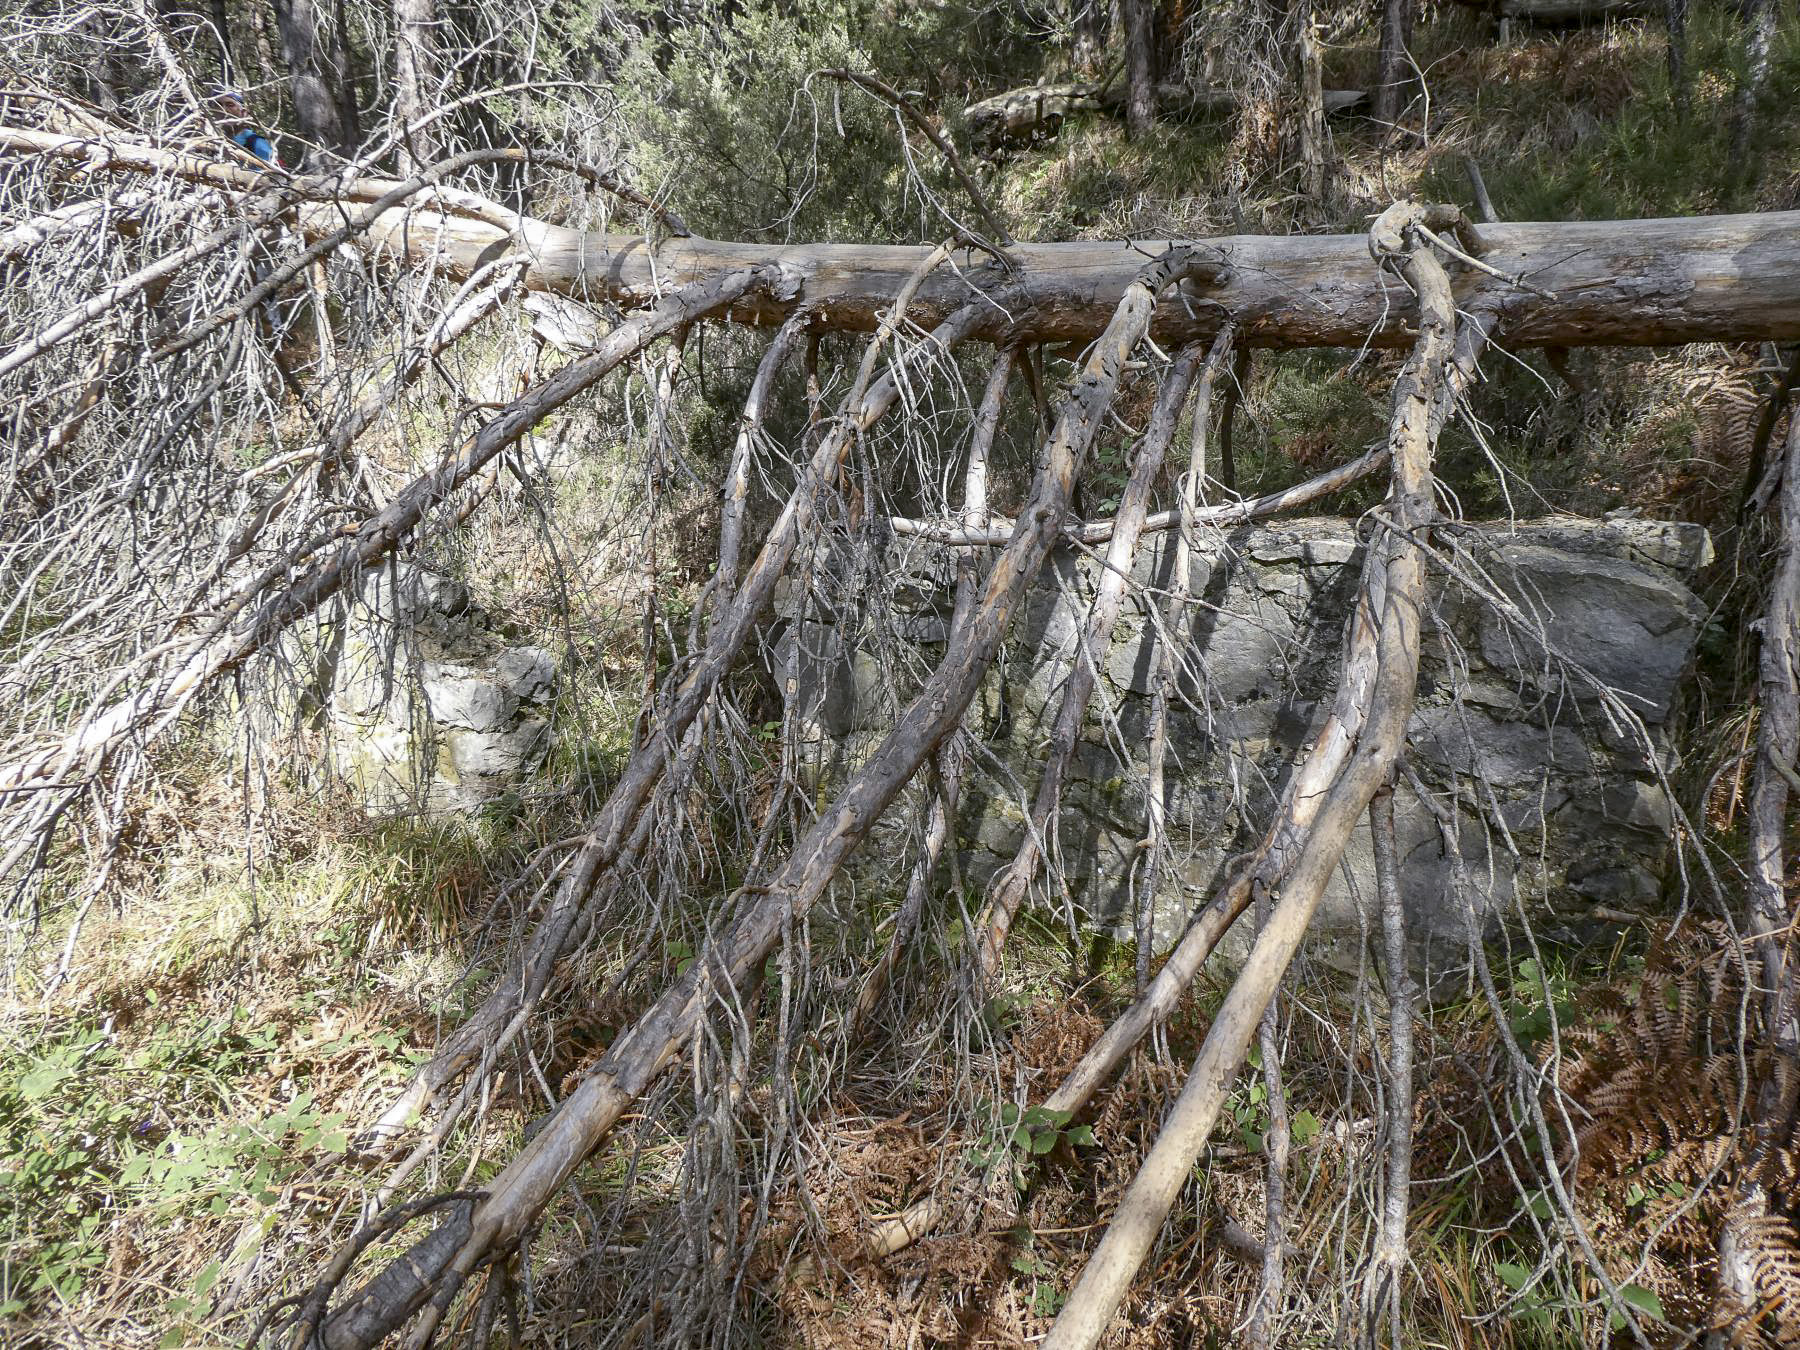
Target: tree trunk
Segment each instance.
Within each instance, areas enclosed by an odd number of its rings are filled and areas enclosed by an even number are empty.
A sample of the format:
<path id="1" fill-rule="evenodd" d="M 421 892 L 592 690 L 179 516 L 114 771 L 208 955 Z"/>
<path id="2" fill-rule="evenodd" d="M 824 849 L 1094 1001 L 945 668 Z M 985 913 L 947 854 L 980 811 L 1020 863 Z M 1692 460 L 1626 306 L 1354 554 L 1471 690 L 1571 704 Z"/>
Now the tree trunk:
<path id="1" fill-rule="evenodd" d="M 228 15 L 225 0 L 210 0 L 210 20 L 219 54 L 221 79 L 228 84 L 235 83 L 235 63 L 231 49 Z"/>
<path id="2" fill-rule="evenodd" d="M 1686 113 L 1689 100 L 1687 82 L 1687 22 L 1690 0 L 1664 0 L 1663 13 L 1667 44 L 1667 68 L 1672 103 L 1678 111 Z"/>
<path id="3" fill-rule="evenodd" d="M 1523 347 L 1800 340 L 1800 211 L 1665 219 L 1482 225 L 1483 264 L 1501 277 L 1456 264 L 1451 286 L 1459 309 L 1500 305 L 1509 339 Z M 801 283 L 793 299 L 749 294 L 730 309 L 734 322 L 777 325 L 800 306 L 810 310 L 819 331 L 872 331 L 927 250 L 909 246 L 829 244 L 782 246 L 679 237 L 655 244 L 640 236 L 583 232 L 511 215 L 466 193 L 466 208 L 440 190 L 432 211 L 394 207 L 352 241 L 366 249 L 470 274 L 499 243 L 514 238 L 532 259 L 527 286 L 635 307 L 652 303 L 670 287 L 759 263 L 783 263 Z M 1229 259 L 1233 274 L 1198 306 L 1185 297 L 1158 303 L 1150 334 L 1164 348 L 1215 334 L 1226 312 L 1237 322 L 1240 344 L 1271 347 L 1407 347 L 1415 337 L 1391 280 L 1370 260 L 1363 235 L 1227 236 L 1203 242 Z M 909 318 L 927 328 L 966 303 L 973 287 L 987 294 L 1011 288 L 1006 308 L 992 307 L 971 337 L 1022 343 L 1091 341 L 1101 332 L 1144 258 L 1170 243 L 1143 240 L 1016 245 L 1006 250 L 1012 273 L 984 255 L 966 254 L 954 274 L 936 273 L 920 288 Z M 261 175 L 197 157 L 121 144 L 108 147 L 108 171 L 165 173 L 244 190 L 266 187 Z M 0 146 L 91 162 L 91 138 L 0 126 Z M 318 204 L 300 211 L 300 228 L 320 238 L 343 227 L 342 205 Z M 396 187 L 393 180 L 359 179 L 339 200 L 371 203 Z"/>
<path id="4" fill-rule="evenodd" d="M 1498 298 L 1506 303 L 1508 333 L 1520 345 L 1670 345 L 1698 341 L 1800 340 L 1800 212 L 1662 220 L 1486 225 L 1484 263 L 1509 276 L 1527 275 L 1532 291 L 1474 270 L 1461 269 L 1452 284 L 1459 308 Z M 1214 292 L 1217 306 L 1164 300 L 1152 321 L 1152 336 L 1163 345 L 1212 336 L 1224 311 L 1238 319 L 1240 341 L 1252 346 L 1405 346 L 1413 337 L 1391 288 L 1368 258 L 1362 235 L 1238 236 L 1209 241 L 1232 260 L 1233 280 Z M 527 284 L 641 305 L 664 287 L 755 262 L 785 261 L 803 275 L 802 299 L 831 330 L 869 331 L 924 250 L 903 246 L 851 245 L 778 246 L 676 238 L 652 249 L 642 238 L 590 235 L 532 222 L 527 229 L 536 264 Z M 1019 308 L 990 316 L 976 336 L 1027 343 L 1093 340 L 1146 252 L 1167 246 L 1157 241 L 1018 245 L 1009 251 L 1025 301 Z M 373 246 L 427 254 L 439 245 L 461 271 L 502 236 L 492 225 L 446 217 L 442 234 L 425 227 L 419 213 L 396 212 L 370 232 Z M 921 289 L 912 318 L 927 327 L 964 301 L 968 280 L 985 289 L 1006 284 L 1005 274 L 980 255 L 969 255 L 958 278 L 937 274 Z M 792 305 L 751 296 L 731 312 L 737 320 L 771 324 L 783 320 Z"/>
<path id="5" fill-rule="evenodd" d="M 341 38 L 334 32 L 335 25 L 321 13 L 312 0 L 273 0 L 298 128 L 301 136 L 313 147 L 341 156 L 350 154 L 356 145 L 355 119 L 345 117 L 349 71 Z M 310 149 L 301 159 L 308 164 L 314 157 Z"/>
<path id="6" fill-rule="evenodd" d="M 1128 132 L 1133 139 L 1140 139 L 1152 132 L 1157 114 L 1157 94 L 1153 39 L 1154 13 L 1153 0 L 1121 0 L 1126 30 L 1125 58 L 1128 90 L 1126 106 Z"/>
<path id="7" fill-rule="evenodd" d="M 1786 847 L 1796 758 L 1800 755 L 1800 406 L 1792 406 L 1776 506 L 1777 560 L 1759 630 L 1759 713 L 1749 809 L 1748 935 L 1760 981 L 1766 1055 L 1752 1109 L 1752 1146 L 1736 1183 L 1735 1202 L 1720 1232 L 1715 1330 L 1707 1347 L 1756 1343 L 1760 1338 L 1754 1330 L 1768 1308 L 1765 1289 L 1759 1287 L 1759 1256 L 1767 1253 L 1766 1226 L 1771 1212 L 1770 1172 L 1794 1136 L 1792 1087 L 1800 1057 L 1800 970 L 1795 960 L 1794 911 L 1789 898 Z M 1777 1306 L 1775 1320 L 1791 1315 Z"/>
<path id="8" fill-rule="evenodd" d="M 436 161 L 441 150 L 437 126 L 417 126 L 434 103 L 438 94 L 436 52 L 436 16 L 434 0 L 395 0 L 394 108 L 395 120 L 404 131 L 398 161 L 403 174 Z"/>
<path id="9" fill-rule="evenodd" d="M 1745 73 L 1736 95 L 1731 127 L 1731 155 L 1741 172 L 1747 172 L 1750 144 L 1755 125 L 1757 107 L 1766 84 L 1777 27 L 1778 14 L 1775 0 L 1750 0 L 1746 15 L 1746 36 Z"/>
<path id="10" fill-rule="evenodd" d="M 1111 0 L 1074 0 L 1071 63 L 1075 71 L 1085 75 L 1095 73 L 1101 64 L 1110 25 Z"/>
<path id="11" fill-rule="evenodd" d="M 1402 95 L 1409 80 L 1409 46 L 1413 0 L 1385 0 L 1383 8 L 1377 84 L 1373 92 L 1372 114 L 1376 122 L 1391 128 L 1396 122 L 1403 102 Z"/>
<path id="12" fill-rule="evenodd" d="M 1327 174 L 1322 55 L 1315 18 L 1310 1 L 1293 5 L 1292 13 L 1295 25 L 1297 72 L 1301 98 L 1299 140 L 1305 197 L 1316 208 L 1323 208 L 1326 192 Z"/>
<path id="13" fill-rule="evenodd" d="M 1794 1024 L 1793 978 L 1787 970 L 1794 918 L 1787 885 L 1786 842 L 1790 788 L 1800 747 L 1800 407 L 1791 414 L 1778 501 L 1779 559 L 1764 614 L 1759 621 L 1759 711 L 1756 760 L 1749 803 L 1750 849 L 1749 869 L 1750 935 L 1760 963 L 1765 992 L 1765 1021 L 1771 1041 L 1786 1054 L 1800 1053 L 1800 1027 Z"/>

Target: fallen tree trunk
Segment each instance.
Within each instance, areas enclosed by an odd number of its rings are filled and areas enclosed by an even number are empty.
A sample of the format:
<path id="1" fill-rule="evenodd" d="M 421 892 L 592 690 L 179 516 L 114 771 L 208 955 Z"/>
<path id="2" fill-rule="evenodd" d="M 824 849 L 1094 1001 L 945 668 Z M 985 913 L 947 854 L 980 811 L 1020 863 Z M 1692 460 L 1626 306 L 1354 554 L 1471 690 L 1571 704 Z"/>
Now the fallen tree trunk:
<path id="1" fill-rule="evenodd" d="M 1611 19 L 1653 14 L 1662 7 L 1653 0 L 1459 0 L 1469 7 L 1488 11 L 1503 19 L 1518 20 L 1548 26 L 1604 22 Z"/>
<path id="2" fill-rule="evenodd" d="M 1451 282 L 1459 310 L 1504 301 L 1508 338 L 1519 346 L 1671 345 L 1689 342 L 1786 341 L 1800 338 L 1800 211 L 1635 221 L 1483 224 L 1483 264 L 1501 275 L 1459 266 Z M 748 296 L 730 311 L 735 321 L 772 325 L 805 308 L 815 330 L 873 331 L 928 249 L 878 245 L 759 245 L 687 237 L 665 240 L 573 230 L 514 215 L 461 192 L 434 210 L 417 205 L 384 211 L 355 242 L 361 247 L 460 274 L 472 271 L 506 240 L 531 259 L 527 286 L 633 306 L 650 303 L 673 286 L 757 264 L 780 263 L 801 281 L 794 297 Z M 1363 235 L 1231 236 L 1210 241 L 1231 263 L 1234 276 L 1199 305 L 1186 293 L 1163 300 L 1151 319 L 1150 337 L 1164 345 L 1213 336 L 1226 312 L 1237 321 L 1240 345 L 1279 347 L 1409 347 L 1416 336 L 1394 281 L 1369 259 Z M 908 317 L 928 328 L 980 293 L 1008 292 L 970 336 L 1025 343 L 1092 339 L 1102 331 L 1145 258 L 1171 247 L 1164 241 L 1019 244 L 1005 251 L 1011 271 L 981 253 L 966 254 L 952 275 L 935 275 L 920 289 Z M 162 172 L 248 191 L 257 176 L 178 153 L 99 146 L 92 140 L 0 126 L 0 146 L 24 153 L 59 156 L 119 172 Z M 334 200 L 301 209 L 301 229 L 320 238 L 342 228 L 343 208 Z M 397 186 L 390 180 L 360 179 L 344 200 L 374 202 Z"/>
<path id="3" fill-rule="evenodd" d="M 1751 1112 L 1751 1156 L 1737 1179 L 1735 1201 L 1720 1232 L 1715 1313 L 1718 1329 L 1706 1345 L 1740 1344 L 1757 1339 L 1756 1327 L 1768 1310 L 1766 1289 L 1759 1286 L 1759 1270 L 1769 1265 L 1771 1221 L 1781 1151 L 1792 1141 L 1794 1101 L 1791 1085 L 1800 1056 L 1800 973 L 1797 969 L 1787 841 L 1796 756 L 1800 753 L 1800 404 L 1791 411 L 1776 511 L 1778 558 L 1759 628 L 1759 712 L 1749 808 L 1748 944 L 1754 957 L 1748 967 L 1759 975 L 1766 1060 Z"/>
<path id="4" fill-rule="evenodd" d="M 1800 338 L 1800 212 L 1659 220 L 1482 226 L 1486 262 L 1506 279 L 1466 268 L 1452 282 L 1459 309 L 1496 297 L 1508 300 L 1507 329 L 1518 345 L 1669 345 L 1693 341 L 1784 341 Z M 636 305 L 694 278 L 764 262 L 780 262 L 802 278 L 798 300 L 789 303 L 750 296 L 731 312 L 735 320 L 775 324 L 797 305 L 808 309 L 821 330 L 871 331 L 926 250 L 903 246 L 825 244 L 787 247 L 686 238 L 653 245 L 641 238 L 588 234 L 532 222 L 522 241 L 534 262 L 528 285 Z M 1415 337 L 1393 282 L 1370 261 L 1362 235 L 1236 236 L 1207 241 L 1232 263 L 1233 279 L 1197 306 L 1190 295 L 1163 300 L 1151 321 L 1152 339 L 1165 343 L 1211 337 L 1227 311 L 1237 319 L 1241 342 L 1262 347 L 1408 346 Z M 954 274 L 938 274 L 921 287 L 910 318 L 928 327 L 968 300 L 971 286 L 984 292 L 1007 286 L 1018 298 L 994 309 L 973 337 L 1025 343 L 1092 340 L 1102 330 L 1144 259 L 1170 242 L 1019 244 L 1006 251 L 1015 274 L 972 252 Z M 455 270 L 471 267 L 503 234 L 483 222 L 396 210 L 368 231 L 369 245 L 429 260 L 439 248 Z"/>
<path id="5" fill-rule="evenodd" d="M 990 143 L 1029 135 L 1041 129 L 1052 132 L 1064 117 L 1074 113 L 1102 112 L 1116 115 L 1125 109 L 1128 99 L 1125 86 L 1075 82 L 1015 88 L 965 106 L 963 114 L 977 140 Z M 1155 106 L 1161 117 L 1188 118 L 1233 113 L 1242 100 L 1230 89 L 1194 88 L 1180 83 L 1163 83 L 1155 86 Z M 1345 111 L 1365 101 L 1368 95 L 1358 90 L 1328 90 L 1324 96 L 1326 113 Z"/>

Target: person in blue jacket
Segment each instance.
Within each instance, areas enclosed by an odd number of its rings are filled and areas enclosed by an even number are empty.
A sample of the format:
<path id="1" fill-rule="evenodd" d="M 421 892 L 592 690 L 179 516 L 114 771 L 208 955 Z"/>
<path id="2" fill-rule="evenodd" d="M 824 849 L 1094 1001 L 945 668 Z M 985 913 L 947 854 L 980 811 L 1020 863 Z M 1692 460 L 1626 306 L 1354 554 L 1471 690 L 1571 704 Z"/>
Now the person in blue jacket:
<path id="1" fill-rule="evenodd" d="M 222 120 L 233 143 L 257 158 L 277 168 L 282 168 L 274 143 L 250 122 L 247 108 L 242 92 L 226 89 L 217 94 L 216 101 L 223 115 Z"/>

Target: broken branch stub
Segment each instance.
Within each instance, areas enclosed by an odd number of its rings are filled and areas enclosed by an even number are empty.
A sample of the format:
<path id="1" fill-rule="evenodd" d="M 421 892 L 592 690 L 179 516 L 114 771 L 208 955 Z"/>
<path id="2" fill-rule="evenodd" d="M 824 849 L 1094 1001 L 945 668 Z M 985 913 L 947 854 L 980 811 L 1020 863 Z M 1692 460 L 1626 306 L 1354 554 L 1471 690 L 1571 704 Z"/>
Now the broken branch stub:
<path id="1" fill-rule="evenodd" d="M 477 1266 L 519 1239 L 576 1169 L 678 1053 L 721 990 L 741 980 L 774 950 L 787 923 L 808 913 L 852 852 L 937 746 L 956 728 L 999 650 L 1019 601 L 1054 547 L 1076 475 L 1109 408 L 1130 352 L 1146 332 L 1157 293 L 1173 281 L 1219 275 L 1217 262 L 1194 251 L 1175 251 L 1151 264 L 1127 290 L 1104 337 L 1095 345 L 1063 406 L 1013 537 L 996 562 L 966 623 L 952 633 L 942 661 L 893 730 L 801 839 L 768 884 L 738 898 L 746 904 L 676 982 L 624 1033 L 495 1180 L 471 1215 L 444 1224 L 369 1282 L 324 1324 L 323 1339 L 332 1350 L 356 1350 L 376 1343 L 423 1309 L 426 1335 Z"/>
<path id="2" fill-rule="evenodd" d="M 1413 230 L 1419 208 L 1404 203 L 1389 210 L 1371 232 L 1371 240 L 1399 235 L 1407 250 L 1397 261 L 1419 297 L 1417 343 L 1395 386 L 1389 436 L 1392 486 L 1376 536 L 1368 546 L 1358 598 L 1350 622 L 1337 697 L 1311 755 L 1294 780 L 1312 779 L 1313 764 L 1330 764 L 1335 771 L 1316 788 L 1319 805 L 1304 829 L 1278 832 L 1263 863 L 1284 869 L 1274 909 L 1210 1029 L 1183 1091 L 1044 1344 L 1046 1350 L 1090 1350 L 1104 1334 L 1206 1142 L 1263 1014 L 1300 943 L 1358 818 L 1394 767 L 1416 691 L 1426 570 L 1422 541 L 1435 515 L 1431 462 L 1435 433 L 1433 414 L 1453 351 L 1455 308 L 1447 274 Z"/>

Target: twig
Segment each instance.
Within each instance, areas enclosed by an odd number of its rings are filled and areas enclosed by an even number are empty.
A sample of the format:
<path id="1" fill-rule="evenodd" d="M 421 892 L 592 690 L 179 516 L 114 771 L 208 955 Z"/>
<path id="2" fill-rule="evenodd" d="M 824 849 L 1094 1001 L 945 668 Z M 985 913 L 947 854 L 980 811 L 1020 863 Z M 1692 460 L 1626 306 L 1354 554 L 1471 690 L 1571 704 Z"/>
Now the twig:
<path id="1" fill-rule="evenodd" d="M 824 76 L 853 85 L 893 106 L 934 144 L 945 157 L 951 169 L 998 244 L 971 235 L 971 242 L 997 259 L 1010 271 L 1013 265 L 1002 250 L 1016 243 L 967 171 L 955 147 L 905 95 L 874 76 L 841 68 L 829 68 L 819 71 Z"/>

